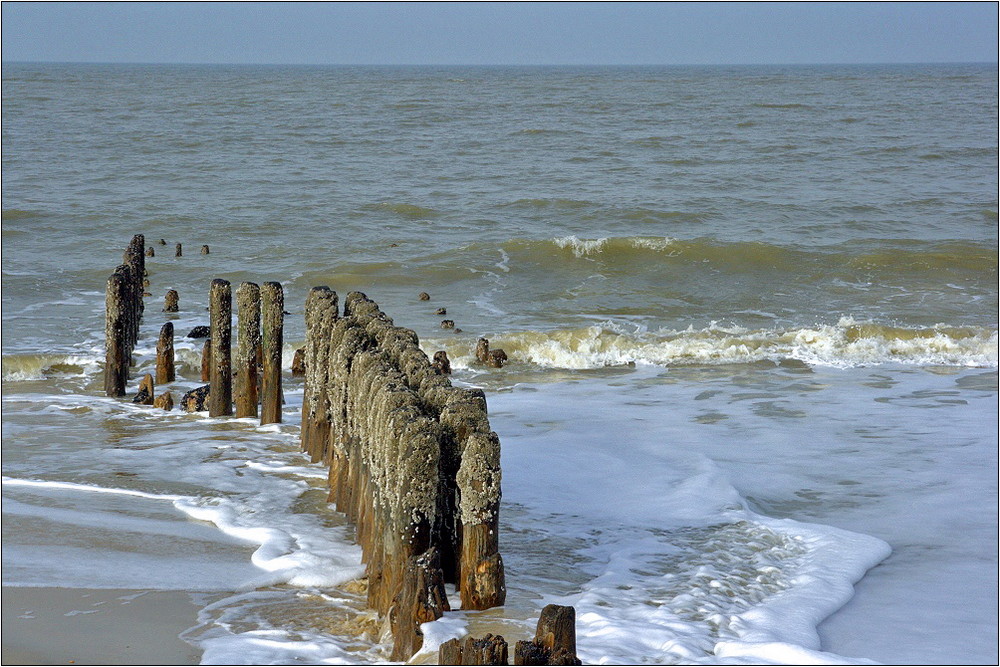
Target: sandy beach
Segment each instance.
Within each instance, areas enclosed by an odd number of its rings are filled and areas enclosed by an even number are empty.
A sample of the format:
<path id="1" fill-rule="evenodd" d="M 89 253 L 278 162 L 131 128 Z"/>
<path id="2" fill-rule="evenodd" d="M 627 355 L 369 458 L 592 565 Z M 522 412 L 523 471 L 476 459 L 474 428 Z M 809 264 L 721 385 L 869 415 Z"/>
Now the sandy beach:
<path id="1" fill-rule="evenodd" d="M 198 608 L 188 593 L 173 591 L 107 590 L 83 589 L 2 587 L 2 661 L 4 665 L 55 665 L 198 664 L 201 652 L 177 637 L 180 633 L 196 624 Z"/>

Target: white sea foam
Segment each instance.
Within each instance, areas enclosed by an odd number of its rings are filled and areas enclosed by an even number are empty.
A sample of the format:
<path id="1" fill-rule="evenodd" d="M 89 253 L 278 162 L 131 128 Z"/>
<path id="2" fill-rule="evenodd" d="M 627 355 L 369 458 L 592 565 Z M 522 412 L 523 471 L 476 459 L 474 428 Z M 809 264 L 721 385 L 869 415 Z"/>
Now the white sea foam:
<path id="1" fill-rule="evenodd" d="M 634 364 L 659 366 L 740 364 L 791 359 L 818 366 L 851 367 L 887 364 L 961 366 L 995 368 L 998 364 L 998 331 L 971 327 L 951 327 L 944 325 L 920 329 L 861 323 L 845 316 L 835 324 L 786 329 L 752 329 L 722 326 L 716 323 L 701 329 L 645 331 L 633 327 L 629 330 L 613 322 L 575 329 L 505 333 L 491 338 L 491 346 L 505 349 L 510 360 L 552 368 L 583 369 Z M 464 368 L 474 361 L 470 351 L 448 340 L 429 340 L 424 343 L 429 347 L 445 345 L 456 368 Z"/>

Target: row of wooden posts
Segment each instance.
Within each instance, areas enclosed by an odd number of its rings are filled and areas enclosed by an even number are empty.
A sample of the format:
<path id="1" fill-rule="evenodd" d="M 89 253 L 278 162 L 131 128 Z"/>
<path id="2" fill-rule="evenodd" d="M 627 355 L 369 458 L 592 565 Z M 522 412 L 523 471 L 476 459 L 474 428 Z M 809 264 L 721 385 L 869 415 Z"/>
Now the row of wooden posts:
<path id="1" fill-rule="evenodd" d="M 506 590 L 503 560 L 499 552 L 500 441 L 489 425 L 484 392 L 451 386 L 447 355 L 439 351 L 433 363 L 420 348 L 416 332 L 398 326 L 361 292 L 347 294 L 340 314 L 337 293 L 326 287 L 313 287 L 305 304 L 304 385 L 300 444 L 313 460 L 328 465 L 329 499 L 354 522 L 366 565 L 369 606 L 388 619 L 394 637 L 392 660 L 406 660 L 422 648 L 421 624 L 441 617 L 450 607 L 444 584 L 453 583 L 459 591 L 462 610 L 482 610 L 505 604 Z M 283 341 L 284 295 L 280 282 L 242 283 L 237 290 L 237 347 L 232 354 L 232 298 L 230 282 L 216 278 L 210 285 L 208 339 L 203 356 L 205 386 L 188 392 L 182 402 L 189 409 L 207 409 L 210 416 L 256 417 L 259 403 L 261 424 L 281 422 L 281 364 Z M 142 235 L 135 236 L 127 248 L 123 265 L 109 278 L 107 288 L 105 389 L 109 396 L 123 397 L 142 312 L 144 268 Z M 441 645 L 441 664 L 507 664 L 507 648 L 502 636 Z M 547 620 L 533 643 L 519 641 L 514 664 L 576 664 L 575 641 L 552 644 L 541 630 L 557 621 Z M 173 323 L 162 325 L 157 345 L 156 385 L 174 381 Z M 154 380 L 147 374 L 136 401 L 153 403 Z M 177 311 L 177 293 L 168 294 L 164 311 Z M 566 637 L 566 611 L 558 612 L 560 637 Z"/>
<path id="2" fill-rule="evenodd" d="M 251 282 L 243 282 L 236 291 L 237 311 L 237 348 L 234 356 L 232 348 L 232 293 L 229 281 L 214 279 L 211 284 L 209 296 L 209 330 L 204 357 L 208 367 L 202 379 L 210 384 L 189 392 L 181 402 L 185 404 L 190 396 L 192 407 L 208 409 L 209 416 L 257 417 L 259 404 L 261 424 L 281 422 L 282 389 L 281 384 L 281 359 L 283 344 L 284 295 L 280 282 L 267 282 L 261 287 Z M 108 279 L 106 295 L 106 333 L 105 392 L 108 396 L 121 397 L 125 395 L 144 306 L 145 255 L 143 235 L 136 235 L 126 249 L 123 262 Z M 174 327 L 171 321 L 161 327 L 157 343 L 155 385 L 152 376 L 143 379 L 136 401 L 153 403 L 154 386 L 172 382 L 176 379 L 174 359 Z M 165 300 L 164 312 L 177 312 L 178 293 L 170 289 Z"/>
<path id="3" fill-rule="evenodd" d="M 434 365 L 420 347 L 416 333 L 396 325 L 362 292 L 348 293 L 340 316 L 337 293 L 326 287 L 313 287 L 306 301 L 305 386 L 303 400 L 302 447 L 315 460 L 329 465 L 330 500 L 355 523 L 367 568 L 369 606 L 390 618 L 394 639 L 393 660 L 405 660 L 422 647 L 421 623 L 434 620 L 450 609 L 444 585 L 453 582 L 460 592 L 462 609 L 480 610 L 502 605 L 506 596 L 503 560 L 499 552 L 500 441 L 490 428 L 483 391 L 452 387 L 441 359 Z"/>

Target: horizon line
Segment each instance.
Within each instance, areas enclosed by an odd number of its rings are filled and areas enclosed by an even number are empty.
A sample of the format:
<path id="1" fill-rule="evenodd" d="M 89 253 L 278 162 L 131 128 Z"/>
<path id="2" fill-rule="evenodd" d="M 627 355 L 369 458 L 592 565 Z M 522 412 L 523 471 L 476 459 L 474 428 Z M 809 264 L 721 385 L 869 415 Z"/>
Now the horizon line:
<path id="1" fill-rule="evenodd" d="M 30 60 L 0 59 L 0 66 L 8 64 L 95 65 L 151 65 L 174 66 L 257 66 L 280 67 L 728 67 L 751 66 L 875 66 L 898 65 L 999 65 L 999 60 L 912 61 L 876 61 L 854 62 L 835 61 L 817 62 L 764 62 L 744 63 L 730 62 L 708 63 L 503 63 L 317 63 L 297 62 L 293 63 L 261 62 L 201 61 L 194 62 L 174 61 L 105 61 L 61 60 Z"/>

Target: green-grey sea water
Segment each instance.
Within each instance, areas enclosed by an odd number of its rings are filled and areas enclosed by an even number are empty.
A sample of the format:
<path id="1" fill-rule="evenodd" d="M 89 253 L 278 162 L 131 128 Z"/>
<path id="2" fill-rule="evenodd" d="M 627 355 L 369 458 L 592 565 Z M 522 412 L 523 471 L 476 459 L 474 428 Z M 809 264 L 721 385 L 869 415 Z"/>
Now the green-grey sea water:
<path id="1" fill-rule="evenodd" d="M 153 521 L 146 509 L 123 505 L 88 511 L 85 491 L 33 483 L 82 485 L 234 503 L 231 522 L 274 528 L 309 514 L 278 499 L 305 491 L 309 510 L 322 517 L 321 481 L 295 452 L 300 379 L 286 376 L 288 424 L 274 431 L 138 410 L 101 397 L 104 284 L 132 234 L 142 233 L 155 252 L 136 377 L 150 367 L 165 290 L 178 289 L 179 391 L 198 384 L 199 345 L 182 337 L 188 327 L 205 323 L 210 279 L 281 281 L 287 307 L 286 362 L 303 339 L 302 304 L 313 285 L 366 292 L 400 325 L 415 329 L 428 353 L 447 349 L 459 381 L 484 387 L 504 450 L 506 551 L 512 592 L 505 623 L 520 629 L 547 599 L 564 598 L 578 607 L 583 658 L 633 662 L 736 661 L 753 641 L 743 614 L 793 596 L 768 637 L 810 650 L 889 662 L 996 660 L 996 485 L 998 325 L 997 65 L 559 68 L 167 66 L 4 63 L 2 84 L 4 584 L 168 588 L 215 594 L 188 640 L 205 649 L 206 661 L 235 659 L 240 633 L 282 632 L 286 647 L 257 659 L 379 659 L 380 644 L 369 636 L 363 650 L 335 633 L 295 642 L 316 627 L 260 620 L 257 606 L 305 595 L 294 575 L 257 584 L 258 599 L 229 599 L 254 567 L 219 546 L 203 559 L 156 551 L 160 523 L 115 530 L 118 513 Z M 773 521 L 786 519 L 843 529 L 885 540 L 893 552 L 852 589 L 853 582 L 882 557 L 838 534 L 815 540 Z M 309 524 L 290 530 L 321 571 L 352 568 L 349 534 L 335 536 L 327 550 L 303 547 L 322 528 Z M 728 573 L 717 552 L 759 556 L 778 572 L 773 581 Z M 506 350 L 511 363 L 498 371 L 477 366 L 472 352 L 480 335 Z M 854 557 L 831 590 L 792 583 Z M 792 628 L 796 613 L 820 636 L 814 643 Z M 614 638 L 632 633 L 661 638 L 637 647 Z M 807 614 L 816 595 L 838 601 Z M 344 562 L 332 566 L 322 555 L 342 550 Z M 695 584 L 699 567 L 719 586 Z M 66 561 L 93 561 L 94 568 L 65 568 Z M 173 435 L 181 430 L 191 446 L 186 454 Z M 119 561 L 120 579 L 99 573 Z M 183 565 L 198 576 L 165 575 Z M 582 487 L 597 501 L 573 500 Z"/>

